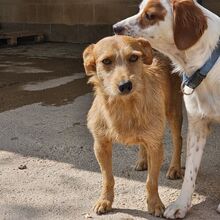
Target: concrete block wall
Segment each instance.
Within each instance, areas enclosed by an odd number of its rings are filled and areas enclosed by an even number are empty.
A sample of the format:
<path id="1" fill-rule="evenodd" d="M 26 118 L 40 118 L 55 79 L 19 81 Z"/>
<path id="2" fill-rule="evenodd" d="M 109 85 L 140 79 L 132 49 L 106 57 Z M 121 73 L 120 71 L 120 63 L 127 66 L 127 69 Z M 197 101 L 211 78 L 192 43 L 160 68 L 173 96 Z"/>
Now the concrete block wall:
<path id="1" fill-rule="evenodd" d="M 138 9 L 138 5 L 141 0 L 0 0 L 0 21 L 2 29 L 15 30 L 31 30 L 42 31 L 46 33 L 49 40 L 53 41 L 76 42 L 91 42 L 110 34 L 112 34 L 111 26 L 114 22 L 132 15 L 136 13 Z"/>
<path id="2" fill-rule="evenodd" d="M 141 0 L 0 0 L 0 22 L 2 30 L 16 31 L 23 30 L 32 30 L 46 33 L 47 36 L 50 41 L 71 42 L 80 42 L 84 43 L 96 41 L 104 36 L 112 34 L 112 30 L 111 25 L 117 21 L 132 15 L 138 11 L 138 6 Z M 220 2 L 216 0 L 203 0 L 204 5 L 220 15 Z"/>
<path id="3" fill-rule="evenodd" d="M 202 0 L 204 6 L 213 12 L 219 15 L 220 15 L 220 1 L 218 0 Z"/>

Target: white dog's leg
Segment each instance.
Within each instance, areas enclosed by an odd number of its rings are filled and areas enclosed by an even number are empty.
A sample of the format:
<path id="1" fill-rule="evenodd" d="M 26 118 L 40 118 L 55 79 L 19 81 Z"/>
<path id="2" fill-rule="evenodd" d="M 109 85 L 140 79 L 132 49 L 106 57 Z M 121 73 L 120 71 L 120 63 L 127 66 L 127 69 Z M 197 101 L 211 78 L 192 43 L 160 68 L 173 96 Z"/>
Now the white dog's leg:
<path id="1" fill-rule="evenodd" d="M 191 200 L 195 187 L 195 183 L 202 156 L 204 147 L 206 142 L 206 138 L 208 133 L 208 130 L 207 121 L 203 120 L 204 119 L 199 119 L 196 121 L 191 118 L 190 120 L 189 118 L 188 138 L 187 143 L 187 151 L 186 168 L 184 180 L 182 188 L 181 193 L 178 199 L 165 210 L 164 216 L 169 219 L 184 218 L 188 210 L 190 209 L 191 205 Z"/>
<path id="2" fill-rule="evenodd" d="M 217 212 L 220 213 L 220 203 L 217 209 Z"/>

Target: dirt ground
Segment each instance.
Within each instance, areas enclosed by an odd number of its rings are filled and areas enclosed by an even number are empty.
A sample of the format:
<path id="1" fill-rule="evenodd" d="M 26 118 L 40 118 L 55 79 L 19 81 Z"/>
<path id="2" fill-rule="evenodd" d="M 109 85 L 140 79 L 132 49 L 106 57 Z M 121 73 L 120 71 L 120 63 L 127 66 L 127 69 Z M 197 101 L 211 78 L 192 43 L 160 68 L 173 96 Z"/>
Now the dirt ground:
<path id="1" fill-rule="evenodd" d="M 89 218 L 99 220 L 103 219 L 122 220 L 145 219 L 154 220 L 146 211 L 145 200 L 145 184 L 147 172 L 135 172 L 134 167 L 138 148 L 126 148 L 120 145 L 115 145 L 113 155 L 113 166 L 116 182 L 115 200 L 112 213 L 102 216 L 97 216 L 91 209 L 100 193 L 101 181 L 100 171 L 94 155 L 92 146 L 93 140 L 86 127 L 86 115 L 91 104 L 93 97 L 82 67 L 81 52 L 83 46 L 68 44 L 42 44 L 0 49 L 0 194 L 0 220 L 28 220 L 32 219 L 53 220 L 79 220 Z M 193 220 L 220 220 L 220 215 L 215 211 L 220 201 L 220 167 L 219 160 L 220 156 L 219 137 L 220 127 L 215 124 L 207 145 L 198 177 L 196 191 L 193 197 L 193 207 L 186 219 Z M 160 186 L 159 191 L 162 199 L 166 206 L 176 199 L 180 191 L 182 180 L 172 181 L 165 178 L 171 155 L 171 142 L 169 129 L 167 130 L 164 142 L 165 146 L 165 157 L 160 177 Z M 183 132 L 184 140 L 186 135 L 186 118 L 185 116 Z"/>

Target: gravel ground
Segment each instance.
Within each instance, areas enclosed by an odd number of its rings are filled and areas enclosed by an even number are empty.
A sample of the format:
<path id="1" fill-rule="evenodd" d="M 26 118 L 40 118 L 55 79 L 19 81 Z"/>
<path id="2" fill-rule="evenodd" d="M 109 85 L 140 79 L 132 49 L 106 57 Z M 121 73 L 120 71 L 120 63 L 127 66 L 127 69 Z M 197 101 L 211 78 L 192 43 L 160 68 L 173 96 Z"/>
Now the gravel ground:
<path id="1" fill-rule="evenodd" d="M 8 220 L 45 219 L 50 220 L 63 219 L 79 220 L 88 218 L 95 219 L 129 220 L 136 219 L 147 219 L 152 220 L 157 219 L 147 214 L 145 203 L 145 184 L 147 172 L 137 172 L 133 170 L 137 154 L 137 147 L 128 148 L 120 145 L 114 145 L 113 156 L 113 166 L 116 182 L 115 200 L 112 213 L 102 216 L 98 216 L 92 212 L 91 208 L 99 196 L 101 184 L 101 174 L 92 149 L 93 140 L 86 127 L 86 115 L 91 104 L 92 98 L 91 88 L 87 86 L 80 56 L 83 45 L 59 44 L 42 44 L 0 49 L 0 181 L 0 219 Z M 220 169 L 219 160 L 220 156 L 219 137 L 220 127 L 215 124 L 207 145 L 198 177 L 196 191 L 193 197 L 193 207 L 186 219 L 193 220 L 216 220 L 220 218 L 216 211 L 217 206 L 220 200 Z M 165 157 L 163 166 L 161 170 L 159 191 L 162 199 L 166 206 L 176 199 L 180 192 L 182 180 L 172 181 L 165 178 L 171 155 L 171 142 L 169 129 L 167 130 L 164 142 L 165 146 Z M 183 130 L 184 140 L 186 135 L 186 119 Z"/>

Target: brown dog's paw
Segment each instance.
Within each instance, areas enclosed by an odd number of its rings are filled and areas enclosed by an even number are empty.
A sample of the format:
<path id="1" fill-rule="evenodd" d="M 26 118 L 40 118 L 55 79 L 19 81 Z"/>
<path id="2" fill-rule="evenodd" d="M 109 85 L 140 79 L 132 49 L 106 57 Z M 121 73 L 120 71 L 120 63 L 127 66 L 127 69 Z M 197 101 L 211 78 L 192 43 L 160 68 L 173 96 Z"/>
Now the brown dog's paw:
<path id="1" fill-rule="evenodd" d="M 166 175 L 167 178 L 172 180 L 181 179 L 182 179 L 183 175 L 183 173 L 182 169 L 177 166 L 171 166 L 168 171 Z"/>
<path id="2" fill-rule="evenodd" d="M 165 210 L 165 207 L 161 201 L 160 198 L 155 199 L 149 200 L 148 198 L 148 210 L 149 214 L 153 215 L 157 217 L 163 217 L 163 214 Z"/>
<path id="3" fill-rule="evenodd" d="M 111 211 L 112 207 L 112 202 L 111 202 L 108 200 L 98 200 L 93 209 L 96 213 L 96 214 L 101 215 L 106 213 L 110 211 Z"/>
<path id="4" fill-rule="evenodd" d="M 141 160 L 139 161 L 137 161 L 135 166 L 135 170 L 138 171 L 144 171 L 148 169 L 147 161 Z"/>

